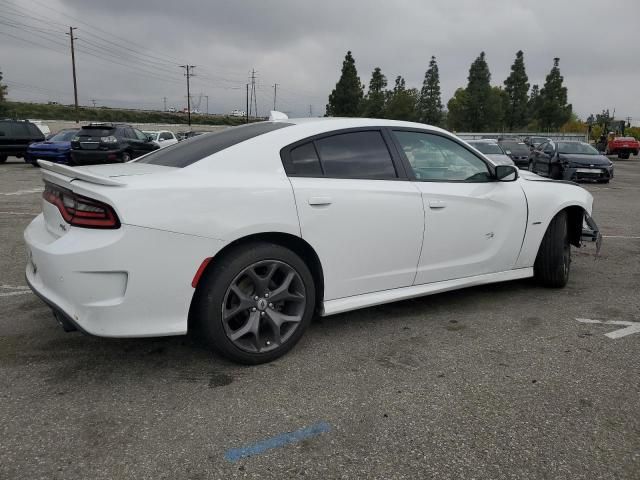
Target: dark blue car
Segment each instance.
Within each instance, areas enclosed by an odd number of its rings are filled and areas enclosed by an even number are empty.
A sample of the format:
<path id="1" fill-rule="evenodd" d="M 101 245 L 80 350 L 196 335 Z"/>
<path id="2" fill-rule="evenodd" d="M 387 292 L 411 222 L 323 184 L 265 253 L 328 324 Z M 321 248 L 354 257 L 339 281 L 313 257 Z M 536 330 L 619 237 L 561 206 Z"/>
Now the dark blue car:
<path id="1" fill-rule="evenodd" d="M 33 143 L 29 145 L 25 156 L 25 162 L 30 163 L 34 166 L 37 166 L 37 160 L 40 159 L 57 163 L 68 164 L 70 159 L 71 143 L 72 138 L 77 135 L 79 129 L 66 129 L 59 132 L 43 142 Z"/>

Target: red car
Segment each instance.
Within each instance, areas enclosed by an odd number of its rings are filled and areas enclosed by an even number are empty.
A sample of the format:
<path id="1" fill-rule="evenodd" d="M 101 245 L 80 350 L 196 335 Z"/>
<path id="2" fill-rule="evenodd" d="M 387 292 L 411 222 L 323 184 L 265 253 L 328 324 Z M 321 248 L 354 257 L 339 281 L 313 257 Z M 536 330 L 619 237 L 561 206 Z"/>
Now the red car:
<path id="1" fill-rule="evenodd" d="M 640 142 L 632 137 L 616 137 L 611 140 L 608 143 L 605 154 L 608 155 L 616 155 L 622 159 L 628 159 L 631 154 L 638 156 L 640 149 Z"/>

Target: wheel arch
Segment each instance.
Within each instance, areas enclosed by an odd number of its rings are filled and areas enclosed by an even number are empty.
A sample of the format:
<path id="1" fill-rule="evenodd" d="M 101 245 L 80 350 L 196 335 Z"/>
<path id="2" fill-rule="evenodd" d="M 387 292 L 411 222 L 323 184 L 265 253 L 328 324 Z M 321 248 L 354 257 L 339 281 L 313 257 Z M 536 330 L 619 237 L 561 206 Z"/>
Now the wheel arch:
<path id="1" fill-rule="evenodd" d="M 298 255 L 308 266 L 314 279 L 316 295 L 316 309 L 321 308 L 323 302 L 324 292 L 324 272 L 318 255 L 315 250 L 310 244 L 300 237 L 288 233 L 278 232 L 263 232 L 247 235 L 239 238 L 227 244 L 211 258 L 203 272 L 202 276 L 206 275 L 214 266 L 218 260 L 229 254 L 234 250 L 239 247 L 253 243 L 263 242 L 276 244 L 289 249 Z M 192 314 L 193 306 L 197 299 L 200 286 L 200 282 L 196 287 L 191 302 L 188 318 L 188 329 L 191 330 L 192 324 Z"/>

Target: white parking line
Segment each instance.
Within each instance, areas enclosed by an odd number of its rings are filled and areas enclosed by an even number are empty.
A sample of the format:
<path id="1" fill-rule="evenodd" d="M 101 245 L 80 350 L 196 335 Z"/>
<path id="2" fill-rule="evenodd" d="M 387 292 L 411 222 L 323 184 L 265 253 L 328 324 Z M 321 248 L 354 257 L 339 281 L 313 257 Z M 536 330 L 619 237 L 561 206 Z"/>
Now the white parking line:
<path id="1" fill-rule="evenodd" d="M 618 329 L 611 332 L 605 334 L 608 338 L 615 339 L 621 338 L 635 333 L 640 333 L 640 322 L 622 321 L 604 321 L 582 318 L 576 318 L 577 322 L 592 324 L 617 325 L 625 326 L 625 328 Z"/>
<path id="2" fill-rule="evenodd" d="M 8 215 L 27 216 L 35 216 L 39 215 L 39 213 L 31 212 L 24 212 L 4 211 L 0 211 L 0 215 Z"/>
<path id="3" fill-rule="evenodd" d="M 29 287 L 23 286 L 14 286 L 8 285 L 2 284 L 4 285 L 0 285 L 0 297 L 6 297 L 20 295 L 28 294 L 32 293 Z"/>
<path id="4" fill-rule="evenodd" d="M 0 192 L 0 195 L 6 196 L 25 195 L 30 194 L 41 193 L 44 189 L 41 187 L 37 187 L 39 188 L 34 188 L 30 189 L 20 190 L 12 192 Z"/>

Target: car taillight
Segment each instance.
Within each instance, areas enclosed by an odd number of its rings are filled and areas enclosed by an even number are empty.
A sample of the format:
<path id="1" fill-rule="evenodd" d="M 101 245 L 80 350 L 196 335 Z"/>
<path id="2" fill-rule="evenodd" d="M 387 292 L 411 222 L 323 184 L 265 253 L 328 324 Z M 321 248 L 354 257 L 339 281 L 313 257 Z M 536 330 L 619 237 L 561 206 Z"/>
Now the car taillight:
<path id="1" fill-rule="evenodd" d="M 71 191 L 45 181 L 45 189 L 43 193 L 43 199 L 57 207 L 64 220 L 71 225 L 86 228 L 109 229 L 116 229 L 120 227 L 120 222 L 115 212 L 112 207 L 102 202 L 79 195 Z"/>

